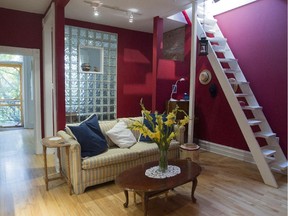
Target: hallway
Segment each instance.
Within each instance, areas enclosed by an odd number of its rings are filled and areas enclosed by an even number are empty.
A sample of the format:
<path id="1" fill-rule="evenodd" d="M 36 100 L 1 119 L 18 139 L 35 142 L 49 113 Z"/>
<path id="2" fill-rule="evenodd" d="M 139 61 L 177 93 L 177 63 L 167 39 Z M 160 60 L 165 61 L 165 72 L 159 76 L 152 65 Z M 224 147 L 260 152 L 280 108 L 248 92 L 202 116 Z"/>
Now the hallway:
<path id="1" fill-rule="evenodd" d="M 22 182 L 28 179 L 29 173 L 24 169 L 28 167 L 29 162 L 31 159 L 31 155 L 34 154 L 33 146 L 34 148 L 33 139 L 34 134 L 32 129 L 13 128 L 5 129 L 0 128 L 0 181 L 1 185 L 8 183 L 13 183 Z"/>

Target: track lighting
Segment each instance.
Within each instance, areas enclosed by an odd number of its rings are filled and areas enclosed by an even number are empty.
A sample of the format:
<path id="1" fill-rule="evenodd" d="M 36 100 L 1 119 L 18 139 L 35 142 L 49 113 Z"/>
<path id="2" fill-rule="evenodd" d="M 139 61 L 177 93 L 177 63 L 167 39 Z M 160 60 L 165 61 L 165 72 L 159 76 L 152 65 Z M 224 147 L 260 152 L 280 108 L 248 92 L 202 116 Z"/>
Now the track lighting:
<path id="1" fill-rule="evenodd" d="M 132 8 L 129 9 L 121 8 L 117 6 L 107 5 L 103 4 L 100 0 L 84 0 L 84 3 L 86 3 L 90 5 L 93 9 L 94 14 L 95 16 L 99 16 L 102 12 L 104 15 L 104 11 L 102 11 L 102 8 L 105 8 L 114 11 L 119 12 L 123 12 L 122 16 L 123 14 L 126 18 L 128 15 L 128 19 L 129 23 L 133 23 L 134 21 L 134 16 L 141 16 L 142 14 L 138 12 L 138 9 Z M 109 13 L 107 10 L 108 14 L 110 14 L 112 13 Z"/>
<path id="2" fill-rule="evenodd" d="M 99 16 L 99 14 L 98 7 L 94 7 L 94 16 Z"/>
<path id="3" fill-rule="evenodd" d="M 129 16 L 129 22 L 132 23 L 133 23 L 134 19 L 132 11 Z"/>

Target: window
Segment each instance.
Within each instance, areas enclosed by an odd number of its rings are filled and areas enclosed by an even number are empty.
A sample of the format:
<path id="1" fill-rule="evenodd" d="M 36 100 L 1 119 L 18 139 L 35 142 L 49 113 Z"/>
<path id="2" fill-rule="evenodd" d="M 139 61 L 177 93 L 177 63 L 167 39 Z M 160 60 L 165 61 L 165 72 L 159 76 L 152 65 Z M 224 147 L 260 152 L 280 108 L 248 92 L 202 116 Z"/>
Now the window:
<path id="1" fill-rule="evenodd" d="M 0 62 L 0 127 L 8 127 L 21 126 L 23 125 L 22 92 L 22 62 L 14 62 L 10 63 L 8 60 L 6 64 Z M 0 55 L 0 57 L 7 57 L 16 58 L 21 56 L 4 55 Z"/>
<path id="2" fill-rule="evenodd" d="M 257 1 L 255 0 L 221 0 L 213 0 L 212 5 L 212 7 L 211 12 L 213 16 L 226 12 L 245 5 Z"/>
<path id="3" fill-rule="evenodd" d="M 117 87 L 117 43 L 118 39 L 116 34 L 69 26 L 65 26 L 65 96 L 66 118 L 66 123 L 80 122 L 84 120 L 89 116 L 95 112 L 98 116 L 99 120 L 107 120 L 116 118 Z M 104 57 L 103 62 L 103 73 L 87 73 L 80 70 L 79 66 L 80 62 L 79 53 L 79 47 L 88 47 L 103 48 Z"/>

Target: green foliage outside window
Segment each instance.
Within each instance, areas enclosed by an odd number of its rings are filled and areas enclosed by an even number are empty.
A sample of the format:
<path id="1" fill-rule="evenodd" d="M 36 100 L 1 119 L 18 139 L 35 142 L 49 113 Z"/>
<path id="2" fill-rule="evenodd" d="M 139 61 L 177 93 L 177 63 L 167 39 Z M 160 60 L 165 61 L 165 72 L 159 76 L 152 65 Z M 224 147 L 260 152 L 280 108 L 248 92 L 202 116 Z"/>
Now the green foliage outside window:
<path id="1" fill-rule="evenodd" d="M 20 87 L 21 77 L 21 66 L 22 56 L 10 55 L 4 54 L 0 54 L 0 61 L 1 59 L 0 68 L 0 125 L 5 125 L 13 122 L 14 125 L 18 125 L 21 124 L 21 91 Z"/>

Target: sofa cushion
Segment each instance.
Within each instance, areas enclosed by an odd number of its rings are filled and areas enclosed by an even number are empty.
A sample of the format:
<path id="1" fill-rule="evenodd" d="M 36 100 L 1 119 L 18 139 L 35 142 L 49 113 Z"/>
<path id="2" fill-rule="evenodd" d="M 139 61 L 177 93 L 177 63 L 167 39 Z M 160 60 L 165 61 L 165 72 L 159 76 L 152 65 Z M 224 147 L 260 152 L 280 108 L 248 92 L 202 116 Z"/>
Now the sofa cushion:
<path id="1" fill-rule="evenodd" d="M 106 132 L 111 129 L 117 124 L 117 120 L 107 120 L 105 121 L 99 121 L 99 124 L 102 132 L 108 144 L 109 148 L 111 147 L 115 147 L 116 146 L 114 142 L 107 136 Z"/>
<path id="2" fill-rule="evenodd" d="M 145 136 L 141 134 L 139 140 L 137 141 L 142 142 L 152 142 L 154 141 L 149 138 L 151 137 Z M 144 122 L 143 122 L 146 127 L 151 131 L 153 131 L 152 128 L 152 126 L 148 120 L 144 117 Z M 151 113 L 150 115 L 152 118 L 152 122 L 155 126 L 156 124 L 156 117 L 155 113 Z M 167 120 L 167 116 L 166 114 L 162 114 L 162 116 L 163 122 Z M 168 129 L 169 128 L 165 125 L 162 126 L 164 127 L 164 131 L 165 133 Z M 170 133 L 171 133 L 173 129 L 173 128 L 172 126 L 171 131 L 167 132 Z"/>
<path id="3" fill-rule="evenodd" d="M 124 121 L 125 122 L 127 126 L 129 126 L 135 121 L 143 122 L 143 117 L 141 116 L 139 117 L 135 117 L 121 118 L 117 119 L 120 121 Z M 136 139 L 137 140 L 138 140 L 140 136 L 140 132 L 135 130 L 131 130 L 131 131 Z"/>
<path id="4" fill-rule="evenodd" d="M 106 133 L 111 140 L 118 146 L 121 148 L 127 148 L 131 146 L 136 143 L 136 139 L 131 131 L 131 130 L 128 129 L 126 123 L 123 121 L 119 121 L 114 127 L 106 132 Z"/>
<path id="5" fill-rule="evenodd" d="M 135 151 L 125 148 L 110 148 L 108 151 L 100 155 L 99 155 L 85 159 L 82 162 L 82 169 L 92 169 L 100 167 L 107 166 L 114 164 L 117 164 L 121 165 L 121 163 L 128 162 L 128 161 L 137 160 L 139 157 L 139 153 Z"/>
<path id="6" fill-rule="evenodd" d="M 139 153 L 139 157 L 145 157 L 154 154 L 159 154 L 159 152 L 158 147 L 156 143 L 138 142 L 137 143 L 133 145 L 130 149 Z M 179 142 L 175 140 L 172 140 L 170 144 L 169 149 L 174 149 L 179 148 Z"/>
<path id="7" fill-rule="evenodd" d="M 87 119 L 78 126 L 75 126 L 67 125 L 66 131 L 67 129 L 68 134 L 72 135 L 79 143 L 81 146 L 81 157 L 89 157 L 97 155 L 102 153 L 106 151 L 108 147 L 105 138 L 102 133 L 99 125 L 97 116 L 94 114 Z"/>
<path id="8" fill-rule="evenodd" d="M 142 134 L 141 133 L 138 141 L 141 142 L 146 142 L 153 143 L 153 142 L 150 137 L 146 136 L 145 136 Z M 152 129 L 152 126 L 148 120 L 144 117 L 143 118 L 143 123 L 150 131 L 154 131 Z M 152 117 L 152 121 L 155 126 L 155 115 L 156 114 L 152 113 L 149 115 Z"/>

